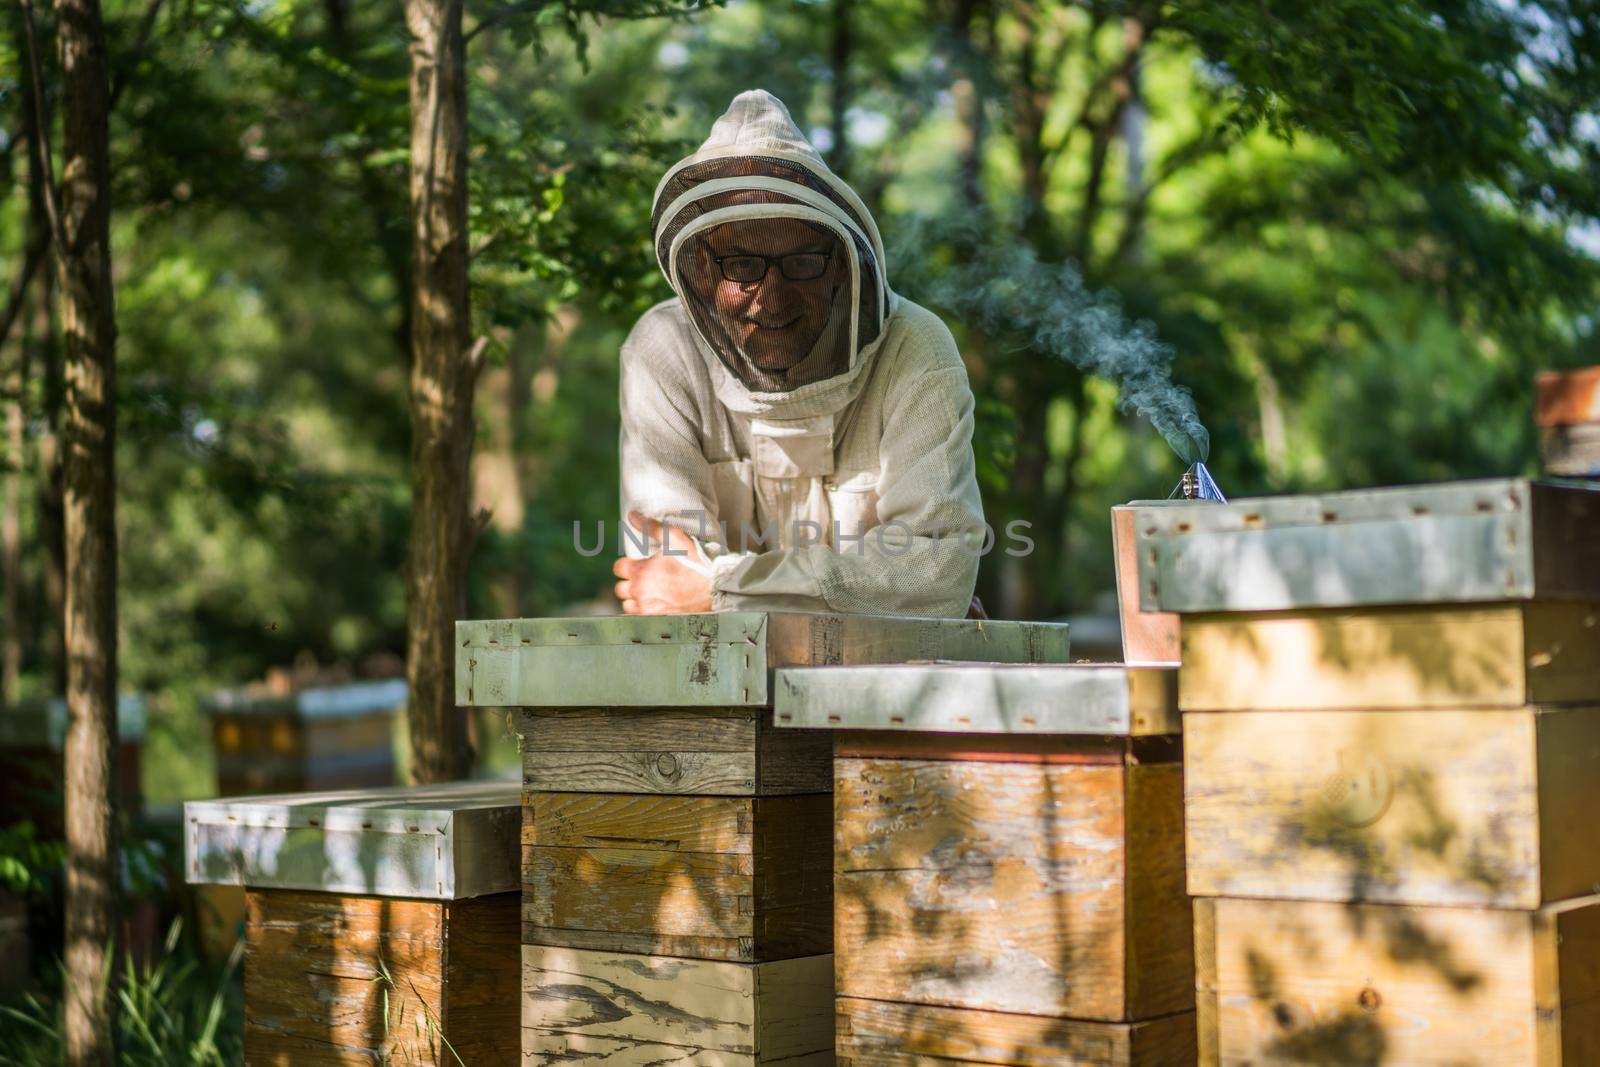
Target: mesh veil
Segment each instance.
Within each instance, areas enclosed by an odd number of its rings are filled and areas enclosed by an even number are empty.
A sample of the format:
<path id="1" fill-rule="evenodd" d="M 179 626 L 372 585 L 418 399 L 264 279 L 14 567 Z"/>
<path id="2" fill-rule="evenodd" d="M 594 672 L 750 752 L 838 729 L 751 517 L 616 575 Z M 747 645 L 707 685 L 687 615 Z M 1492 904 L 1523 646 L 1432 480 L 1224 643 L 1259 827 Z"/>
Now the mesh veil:
<path id="1" fill-rule="evenodd" d="M 658 190 L 652 219 L 657 259 L 688 311 L 697 332 L 739 382 L 758 394 L 781 394 L 849 373 L 882 333 L 887 290 L 869 222 L 834 185 L 806 165 L 776 155 L 727 155 L 685 165 L 670 173 Z M 776 261 L 768 264 L 769 273 L 757 284 L 729 283 L 716 257 L 747 253 L 774 258 L 793 251 L 825 252 L 828 266 L 820 278 L 791 280 Z"/>

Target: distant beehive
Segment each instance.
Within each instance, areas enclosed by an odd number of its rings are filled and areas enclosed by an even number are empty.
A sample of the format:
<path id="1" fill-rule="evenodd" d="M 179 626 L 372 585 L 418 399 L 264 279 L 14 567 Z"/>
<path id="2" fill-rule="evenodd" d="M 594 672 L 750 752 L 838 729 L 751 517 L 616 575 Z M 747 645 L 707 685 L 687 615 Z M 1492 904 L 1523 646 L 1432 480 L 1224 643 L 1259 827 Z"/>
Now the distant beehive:
<path id="1" fill-rule="evenodd" d="M 245 897 L 245 1062 L 251 1065 L 464 1064 L 509 1067 L 521 1061 L 517 1037 L 517 875 L 518 791 L 514 783 L 465 783 L 189 802 L 185 807 L 186 876 L 191 885 L 241 887 Z"/>
<path id="2" fill-rule="evenodd" d="M 0 707 L 0 827 L 27 820 L 34 823 L 43 839 L 57 839 L 62 835 L 61 800 L 65 778 L 63 764 L 67 717 L 66 701 L 59 698 Z M 143 697 L 127 693 L 117 700 L 118 735 L 115 754 L 119 807 L 124 813 L 138 813 L 141 808 L 141 753 L 146 731 L 146 706 Z"/>
<path id="3" fill-rule="evenodd" d="M 209 698 L 204 705 L 212 720 L 219 795 L 229 796 L 257 793 L 386 786 L 394 783 L 395 766 L 393 742 L 395 719 L 406 706 L 406 683 L 402 678 L 275 692 L 254 688 L 219 692 Z"/>
<path id="4" fill-rule="evenodd" d="M 1535 421 L 1539 431 L 1542 468 L 1546 475 L 1562 477 L 1600 478 L 1600 365 L 1566 372 L 1543 372 L 1536 376 L 1536 400 Z"/>
<path id="5" fill-rule="evenodd" d="M 1600 945 L 1600 861 L 1591 824 L 1600 801 L 1600 492 L 1500 480 L 1233 502 L 1188 514 L 1157 514 L 1139 538 L 1144 606 L 1183 613 L 1179 696 L 1183 711 L 1188 889 L 1196 899 L 1197 981 L 1203 1064 L 1362 1063 L 1538 1065 L 1600 1063 L 1600 1014 L 1593 1011 L 1593 959 Z"/>
<path id="6" fill-rule="evenodd" d="M 1115 665 L 1004 666 L 946 664 L 788 669 L 778 672 L 776 712 L 779 725 L 834 729 L 834 867 L 838 1061 L 842 1064 L 957 1063 L 1019 1065 L 1099 1063 L 1144 1067 L 1178 1067 L 1195 1061 L 1193 938 L 1189 901 L 1183 890 L 1182 789 L 1174 669 Z"/>
<path id="7" fill-rule="evenodd" d="M 457 625 L 457 704 L 520 708 L 523 773 L 523 1062 L 824 1065 L 834 1057 L 830 735 L 774 728 L 769 687 L 771 669 L 787 665 L 941 658 L 1058 659 L 1066 656 L 1065 627 L 789 613 L 730 613 L 709 615 L 462 622 Z"/>

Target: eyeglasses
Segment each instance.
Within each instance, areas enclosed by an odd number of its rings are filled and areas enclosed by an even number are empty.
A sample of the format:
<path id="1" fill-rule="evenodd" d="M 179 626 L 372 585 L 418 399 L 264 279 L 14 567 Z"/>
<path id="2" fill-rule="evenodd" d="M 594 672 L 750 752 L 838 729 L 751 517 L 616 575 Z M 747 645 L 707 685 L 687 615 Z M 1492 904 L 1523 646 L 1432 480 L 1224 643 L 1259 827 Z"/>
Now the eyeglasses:
<path id="1" fill-rule="evenodd" d="M 783 277 L 791 281 L 805 281 L 819 279 L 827 269 L 831 254 L 826 252 L 803 252 L 771 257 L 754 254 L 740 254 L 713 258 L 726 280 L 738 283 L 762 282 L 774 263 L 778 264 Z"/>

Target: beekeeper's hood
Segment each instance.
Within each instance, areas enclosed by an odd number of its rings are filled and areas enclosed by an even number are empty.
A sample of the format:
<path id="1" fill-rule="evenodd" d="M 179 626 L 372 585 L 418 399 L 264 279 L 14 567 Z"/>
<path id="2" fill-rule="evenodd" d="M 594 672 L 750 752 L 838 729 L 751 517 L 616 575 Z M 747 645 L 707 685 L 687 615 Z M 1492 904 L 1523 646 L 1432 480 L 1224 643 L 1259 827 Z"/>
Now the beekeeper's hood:
<path id="1" fill-rule="evenodd" d="M 656 188 L 652 226 L 658 263 L 687 310 L 698 337 L 720 365 L 713 367 L 719 399 L 735 410 L 789 419 L 836 412 L 856 396 L 895 300 L 886 283 L 883 247 L 876 224 L 855 192 L 831 172 L 794 123 L 782 101 L 758 89 L 737 95 L 698 151 L 671 168 Z M 797 250 L 812 254 L 780 263 L 769 258 Z M 759 282 L 739 282 L 755 269 L 767 270 Z"/>

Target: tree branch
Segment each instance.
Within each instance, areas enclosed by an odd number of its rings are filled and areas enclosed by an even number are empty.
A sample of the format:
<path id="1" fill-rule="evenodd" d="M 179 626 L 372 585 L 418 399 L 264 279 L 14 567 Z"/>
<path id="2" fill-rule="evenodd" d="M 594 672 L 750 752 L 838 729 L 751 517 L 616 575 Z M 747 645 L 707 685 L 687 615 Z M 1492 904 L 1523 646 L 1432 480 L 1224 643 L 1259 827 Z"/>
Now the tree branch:
<path id="1" fill-rule="evenodd" d="M 28 287 L 37 268 L 49 246 L 48 236 L 40 233 L 31 245 L 25 250 L 22 263 L 9 288 L 6 304 L 0 314 L 0 349 L 4 346 L 11 330 L 20 314 Z"/>
<path id="2" fill-rule="evenodd" d="M 521 2 L 509 4 L 487 14 L 469 31 L 463 35 L 463 47 L 480 34 L 488 30 L 499 26 L 521 15 L 537 12 L 548 4 L 551 0 L 521 0 Z"/>
<path id="3" fill-rule="evenodd" d="M 33 83 L 36 127 L 32 146 L 38 157 L 43 175 L 43 198 L 51 237 L 59 256 L 70 252 L 66 244 L 60 214 L 48 136 L 48 121 L 33 13 L 32 0 L 19 0 L 23 11 L 31 78 Z"/>
<path id="4" fill-rule="evenodd" d="M 121 97 L 131 79 L 131 73 L 142 59 L 151 39 L 156 21 L 165 0 L 151 0 L 141 21 L 139 34 L 135 44 L 127 59 L 127 66 L 120 70 L 111 87 L 108 103 L 108 112 L 114 112 Z"/>
<path id="5" fill-rule="evenodd" d="M 1145 218 L 1150 200 L 1154 192 L 1182 170 L 1208 155 L 1225 149 L 1232 142 L 1227 132 L 1208 124 L 1202 132 L 1168 153 L 1155 170 L 1151 178 L 1142 185 L 1127 210 L 1117 244 L 1108 262 L 1114 264 L 1122 262 L 1131 249 Z"/>

